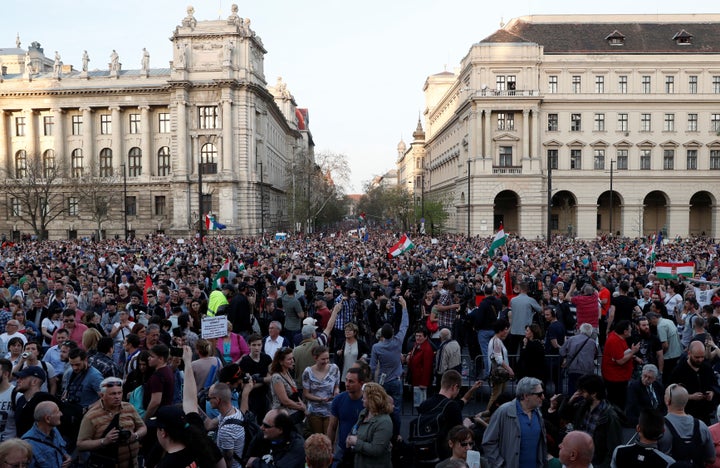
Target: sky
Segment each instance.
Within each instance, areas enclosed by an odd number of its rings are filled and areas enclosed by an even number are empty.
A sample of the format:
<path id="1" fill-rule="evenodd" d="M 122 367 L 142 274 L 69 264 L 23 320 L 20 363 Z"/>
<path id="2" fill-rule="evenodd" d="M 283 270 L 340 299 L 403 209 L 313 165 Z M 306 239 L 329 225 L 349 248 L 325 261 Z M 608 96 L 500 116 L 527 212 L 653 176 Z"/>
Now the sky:
<path id="1" fill-rule="evenodd" d="M 394 168 L 400 139 L 410 142 L 418 120 L 425 108 L 423 84 L 430 74 L 456 70 L 471 46 L 499 29 L 501 22 L 529 14 L 640 14 L 717 13 L 720 9 L 718 1 L 698 0 L 685 3 L 666 0 L 606 0 L 599 2 L 552 0 L 485 1 L 477 0 L 368 0 L 351 2 L 343 0 L 270 1 L 193 0 L 2 0 L 3 11 L 0 17 L 0 48 L 14 47 L 17 33 L 24 49 L 33 41 L 40 42 L 49 58 L 58 50 L 64 63 L 80 69 L 83 49 L 88 51 L 91 69 L 106 68 L 112 49 L 117 50 L 123 69 L 139 69 L 143 46 L 150 52 L 150 67 L 167 68 L 172 54 L 169 38 L 186 13 L 186 5 L 193 5 L 197 21 L 229 17 L 232 3 L 239 4 L 239 16 L 251 19 L 251 27 L 262 40 L 266 48 L 265 75 L 268 84 L 274 84 L 278 76 L 282 76 L 298 105 L 309 109 L 309 125 L 318 152 L 344 153 L 350 162 L 352 187 L 346 187 L 346 193 L 362 192 L 365 182 Z"/>

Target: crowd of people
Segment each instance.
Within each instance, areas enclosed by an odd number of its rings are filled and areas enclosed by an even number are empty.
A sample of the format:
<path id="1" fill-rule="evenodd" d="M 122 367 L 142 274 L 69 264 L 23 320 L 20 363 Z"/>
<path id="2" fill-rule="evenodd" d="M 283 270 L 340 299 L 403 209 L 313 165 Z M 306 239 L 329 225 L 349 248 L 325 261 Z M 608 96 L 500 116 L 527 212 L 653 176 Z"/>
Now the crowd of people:
<path id="1" fill-rule="evenodd" d="M 487 466 L 628 466 L 652 459 L 650 466 L 668 466 L 676 461 L 714 464 L 720 429 L 715 423 L 720 393 L 715 367 L 720 361 L 720 313 L 718 244 L 707 238 L 665 240 L 600 238 L 588 242 L 559 237 L 550 242 L 507 237 L 504 247 L 488 256 L 491 239 L 450 235 L 414 238 L 415 247 L 394 258 L 387 249 L 398 240 L 390 232 L 375 232 L 364 240 L 328 233 L 284 239 L 211 237 L 184 241 L 163 236 L 126 240 L 3 243 L 0 253 L 0 462 L 14 466 L 164 467 L 171 466 L 225 467 L 380 466 L 470 466 L 477 451 Z M 430 457 L 419 459 L 411 432 L 405 441 L 401 415 L 408 399 L 421 417 L 439 411 L 441 424 Z M 465 406 L 482 386 L 491 387 L 486 411 L 468 415 Z M 691 274 L 658 273 L 657 261 L 693 264 Z M 225 336 L 210 335 L 202 321 L 224 319 Z M 626 446 L 621 438 L 623 427 L 637 429 L 637 440 Z"/>

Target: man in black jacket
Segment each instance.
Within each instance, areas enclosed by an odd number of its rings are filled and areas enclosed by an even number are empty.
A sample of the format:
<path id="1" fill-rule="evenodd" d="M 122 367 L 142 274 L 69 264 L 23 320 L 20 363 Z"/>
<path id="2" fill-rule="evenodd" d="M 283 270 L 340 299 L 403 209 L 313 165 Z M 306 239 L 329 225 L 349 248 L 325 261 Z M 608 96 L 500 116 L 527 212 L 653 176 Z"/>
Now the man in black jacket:
<path id="1" fill-rule="evenodd" d="M 268 411 L 261 424 L 261 432 L 252 440 L 249 452 L 250 457 L 246 466 L 254 468 L 276 467 L 297 468 L 304 468 L 305 462 L 304 440 L 296 431 L 292 420 L 284 410 L 277 409 Z"/>

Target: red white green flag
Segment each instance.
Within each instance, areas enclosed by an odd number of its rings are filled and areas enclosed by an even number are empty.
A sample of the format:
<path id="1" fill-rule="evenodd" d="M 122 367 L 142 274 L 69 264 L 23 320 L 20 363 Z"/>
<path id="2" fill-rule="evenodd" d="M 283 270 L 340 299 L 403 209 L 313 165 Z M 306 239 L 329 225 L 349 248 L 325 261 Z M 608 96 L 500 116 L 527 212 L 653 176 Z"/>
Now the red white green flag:
<path id="1" fill-rule="evenodd" d="M 656 276 L 660 279 L 676 279 L 680 275 L 690 278 L 694 276 L 694 270 L 695 264 L 692 262 L 686 262 L 682 263 L 678 262 L 658 262 L 655 264 Z"/>
<path id="2" fill-rule="evenodd" d="M 216 275 L 213 281 L 212 288 L 213 290 L 221 288 L 224 283 L 228 282 L 229 278 L 230 270 L 230 262 L 228 259 L 222 266 Z"/>
<path id="3" fill-rule="evenodd" d="M 390 249 L 388 253 L 389 258 L 396 257 L 400 255 L 408 250 L 413 249 L 414 245 L 410 239 L 406 234 L 403 234 L 399 241 L 394 245 Z"/>

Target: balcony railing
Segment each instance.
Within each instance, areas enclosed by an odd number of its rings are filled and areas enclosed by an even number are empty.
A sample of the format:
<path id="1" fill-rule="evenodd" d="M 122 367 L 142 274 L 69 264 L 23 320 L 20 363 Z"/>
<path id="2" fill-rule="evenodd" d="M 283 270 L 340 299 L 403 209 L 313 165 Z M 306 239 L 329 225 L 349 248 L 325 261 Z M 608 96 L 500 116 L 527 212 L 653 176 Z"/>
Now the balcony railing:
<path id="1" fill-rule="evenodd" d="M 493 174 L 522 174 L 522 166 L 493 166 Z"/>
<path id="2" fill-rule="evenodd" d="M 475 91 L 475 96 L 488 97 L 536 97 L 540 96 L 540 90 L 506 90 L 484 89 Z"/>

